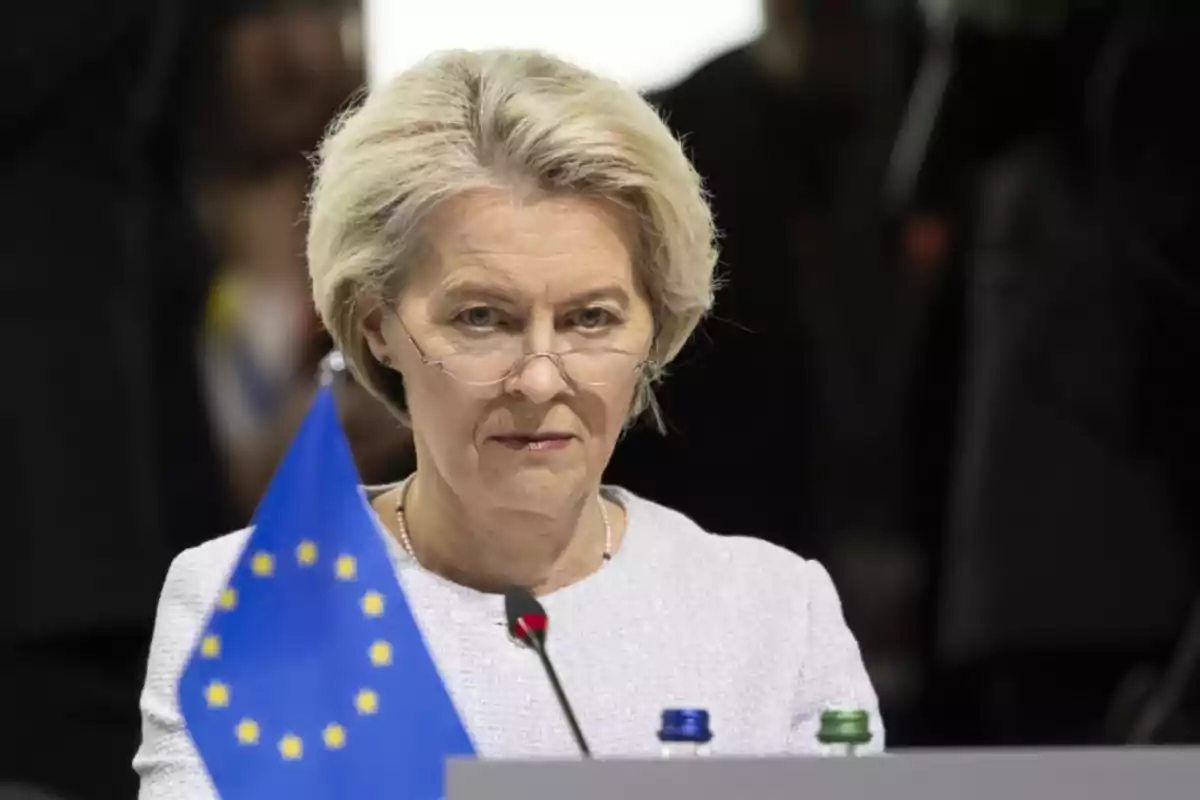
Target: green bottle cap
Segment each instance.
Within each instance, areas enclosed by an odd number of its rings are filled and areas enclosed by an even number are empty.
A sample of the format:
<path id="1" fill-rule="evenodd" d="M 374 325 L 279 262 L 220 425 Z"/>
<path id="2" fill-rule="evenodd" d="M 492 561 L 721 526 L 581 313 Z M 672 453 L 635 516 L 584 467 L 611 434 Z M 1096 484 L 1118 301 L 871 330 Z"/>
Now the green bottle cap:
<path id="1" fill-rule="evenodd" d="M 862 710 L 835 710 L 823 711 L 820 718 L 820 727 L 816 737 L 821 744 L 844 744 L 861 745 L 869 743 L 872 737 L 869 725 L 869 714 Z"/>

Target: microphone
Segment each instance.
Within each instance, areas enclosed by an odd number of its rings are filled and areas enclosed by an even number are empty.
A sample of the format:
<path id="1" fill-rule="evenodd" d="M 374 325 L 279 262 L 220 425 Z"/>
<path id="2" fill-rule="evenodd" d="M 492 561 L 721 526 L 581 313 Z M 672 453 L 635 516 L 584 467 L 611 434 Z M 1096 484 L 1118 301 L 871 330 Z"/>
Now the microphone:
<path id="1" fill-rule="evenodd" d="M 562 688 L 545 646 L 549 618 L 544 608 L 526 588 L 512 586 L 505 591 L 505 609 L 509 634 L 518 642 L 534 650 L 538 656 L 554 691 L 559 705 L 565 716 L 581 754 L 586 758 L 591 758 L 591 753 L 568 700 Z"/>

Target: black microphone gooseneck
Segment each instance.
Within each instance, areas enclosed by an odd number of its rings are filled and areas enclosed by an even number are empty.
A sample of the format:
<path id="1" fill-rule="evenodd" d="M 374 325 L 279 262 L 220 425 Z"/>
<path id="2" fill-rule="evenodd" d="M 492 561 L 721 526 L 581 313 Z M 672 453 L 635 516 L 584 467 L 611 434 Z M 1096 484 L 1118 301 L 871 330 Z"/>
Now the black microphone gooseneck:
<path id="1" fill-rule="evenodd" d="M 546 673 L 561 709 L 565 716 L 581 754 L 586 758 L 592 757 L 590 750 L 546 650 L 545 643 L 548 625 L 548 617 L 544 608 L 526 588 L 512 586 L 505 593 L 505 608 L 509 633 L 517 641 L 533 649 L 537 654 Z"/>

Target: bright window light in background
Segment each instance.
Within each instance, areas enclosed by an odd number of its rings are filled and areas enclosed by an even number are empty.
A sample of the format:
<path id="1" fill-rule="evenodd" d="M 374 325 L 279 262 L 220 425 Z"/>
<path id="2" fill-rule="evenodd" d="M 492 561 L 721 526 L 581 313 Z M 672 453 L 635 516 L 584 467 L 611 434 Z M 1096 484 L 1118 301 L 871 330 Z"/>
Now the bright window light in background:
<path id="1" fill-rule="evenodd" d="M 673 84 L 712 56 L 754 38 L 761 29 L 761 0 L 604 0 L 598 3 L 579 0 L 364 0 L 368 78 L 374 87 L 432 52 L 449 48 L 481 49 L 499 47 L 539 48 L 643 91 Z"/>

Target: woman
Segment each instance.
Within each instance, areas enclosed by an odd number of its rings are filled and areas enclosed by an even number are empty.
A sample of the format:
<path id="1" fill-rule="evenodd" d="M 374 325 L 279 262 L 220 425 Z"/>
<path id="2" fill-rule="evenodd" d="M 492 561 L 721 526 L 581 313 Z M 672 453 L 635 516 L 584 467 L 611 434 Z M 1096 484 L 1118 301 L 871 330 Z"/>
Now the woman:
<path id="1" fill-rule="evenodd" d="M 502 633 L 503 589 L 517 583 L 539 594 L 552 618 L 558 670 L 594 752 L 602 756 L 655 754 L 658 713 L 669 706 L 702 706 L 712 713 L 716 753 L 751 754 L 812 751 L 819 712 L 830 705 L 865 708 L 875 722 L 874 746 L 882 747 L 876 699 L 825 569 L 757 539 L 712 536 L 678 513 L 600 482 L 624 425 L 653 406 L 651 387 L 712 303 L 714 230 L 698 177 L 656 113 L 633 92 L 542 54 L 503 52 L 439 54 L 371 95 L 325 142 L 312 199 L 308 255 L 316 305 L 357 379 L 412 426 L 418 469 L 407 481 L 371 491 L 371 503 L 395 553 L 397 575 L 479 753 L 487 758 L 570 755 L 575 745 L 535 660 Z M 143 703 L 146 737 L 137 760 L 145 797 L 207 795 L 202 770 L 182 727 L 173 689 L 211 601 L 245 535 L 218 540 L 180 555 L 166 580 Z"/>

